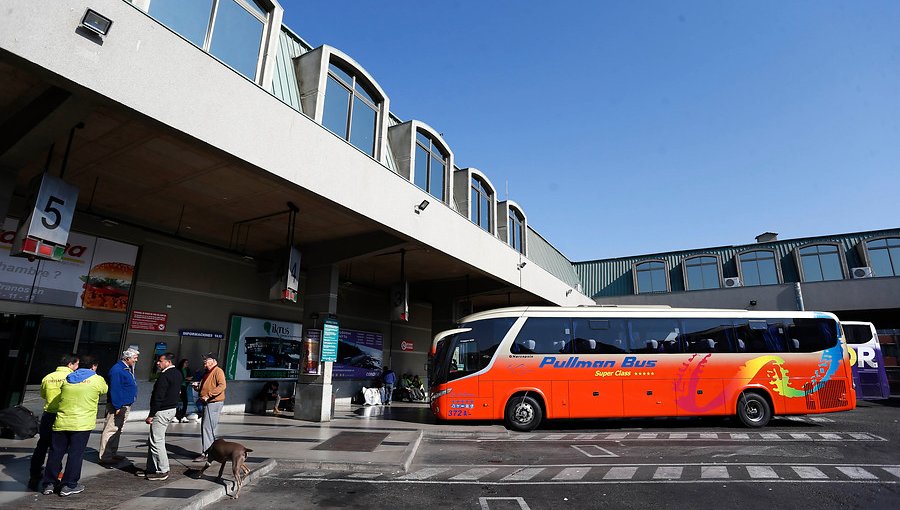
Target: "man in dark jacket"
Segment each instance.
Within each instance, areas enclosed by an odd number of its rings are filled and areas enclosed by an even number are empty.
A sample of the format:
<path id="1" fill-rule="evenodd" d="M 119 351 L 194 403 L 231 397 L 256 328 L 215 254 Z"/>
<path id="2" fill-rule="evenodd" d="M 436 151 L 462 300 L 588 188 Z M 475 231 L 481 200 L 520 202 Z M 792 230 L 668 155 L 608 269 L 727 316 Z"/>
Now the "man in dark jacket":
<path id="1" fill-rule="evenodd" d="M 165 433 L 170 423 L 174 420 L 180 400 L 180 393 L 183 377 L 180 371 L 174 368 L 174 353 L 167 353 L 158 356 L 157 365 L 160 371 L 151 394 L 149 415 L 145 422 L 151 425 L 149 440 L 149 449 L 145 473 L 147 480 L 160 481 L 168 479 L 169 463 L 165 443 Z"/>

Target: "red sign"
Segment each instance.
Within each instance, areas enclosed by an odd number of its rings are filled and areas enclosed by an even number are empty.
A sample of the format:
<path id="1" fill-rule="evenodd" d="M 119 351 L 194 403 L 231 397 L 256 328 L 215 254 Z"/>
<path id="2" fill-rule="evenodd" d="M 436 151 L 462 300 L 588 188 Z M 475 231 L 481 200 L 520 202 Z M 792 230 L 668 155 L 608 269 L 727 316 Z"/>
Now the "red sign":
<path id="1" fill-rule="evenodd" d="M 404 340 L 405 341 L 401 341 L 400 346 L 402 351 L 413 351 L 414 349 L 414 345 L 412 341 Z"/>
<path id="2" fill-rule="evenodd" d="M 149 312 L 147 311 L 133 310 L 129 327 L 130 329 L 163 332 L 166 330 L 167 317 L 166 313 Z"/>

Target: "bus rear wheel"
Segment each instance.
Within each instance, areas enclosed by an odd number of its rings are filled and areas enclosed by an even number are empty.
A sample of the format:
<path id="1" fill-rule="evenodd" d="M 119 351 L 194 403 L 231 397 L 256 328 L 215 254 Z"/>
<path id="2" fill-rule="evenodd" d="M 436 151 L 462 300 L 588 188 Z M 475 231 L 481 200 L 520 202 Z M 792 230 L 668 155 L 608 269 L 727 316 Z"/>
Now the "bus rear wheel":
<path id="1" fill-rule="evenodd" d="M 527 396 L 515 396 L 509 400 L 506 407 L 505 420 L 507 427 L 513 430 L 527 432 L 536 429 L 542 420 L 542 409 L 539 403 L 534 398 Z"/>
<path id="2" fill-rule="evenodd" d="M 746 426 L 752 428 L 758 428 L 763 427 L 768 423 L 772 416 L 771 407 L 766 399 L 762 396 L 756 393 L 742 393 L 738 402 L 737 414 L 742 423 Z"/>

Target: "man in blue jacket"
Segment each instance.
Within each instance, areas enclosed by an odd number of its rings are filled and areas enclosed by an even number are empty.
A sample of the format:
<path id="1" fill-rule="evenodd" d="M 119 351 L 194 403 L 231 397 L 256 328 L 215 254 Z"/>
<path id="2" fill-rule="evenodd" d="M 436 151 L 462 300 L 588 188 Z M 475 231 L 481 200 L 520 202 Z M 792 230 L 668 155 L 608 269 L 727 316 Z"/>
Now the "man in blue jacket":
<path id="1" fill-rule="evenodd" d="M 389 367 L 385 366 L 383 369 L 383 390 L 384 394 L 382 400 L 384 405 L 391 405 L 393 389 L 396 382 L 396 374 Z"/>
<path id="2" fill-rule="evenodd" d="M 134 373 L 134 367 L 139 357 L 139 352 L 135 349 L 129 348 L 123 352 L 122 359 L 109 370 L 109 389 L 106 410 L 106 416 L 99 449 L 100 465 L 112 465 L 127 459 L 117 453 L 122 429 L 137 395 L 137 385 Z"/>

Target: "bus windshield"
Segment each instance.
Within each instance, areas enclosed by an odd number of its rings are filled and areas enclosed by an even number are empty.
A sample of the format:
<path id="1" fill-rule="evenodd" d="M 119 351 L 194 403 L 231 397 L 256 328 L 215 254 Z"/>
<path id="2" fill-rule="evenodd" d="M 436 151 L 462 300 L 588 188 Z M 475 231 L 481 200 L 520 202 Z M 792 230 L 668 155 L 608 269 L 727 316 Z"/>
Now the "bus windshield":
<path id="1" fill-rule="evenodd" d="M 506 317 L 462 323 L 459 327 L 468 331 L 453 334 L 439 341 L 432 362 L 432 385 L 442 384 L 477 372 L 488 366 L 501 341 L 517 318 L 511 317 Z"/>

